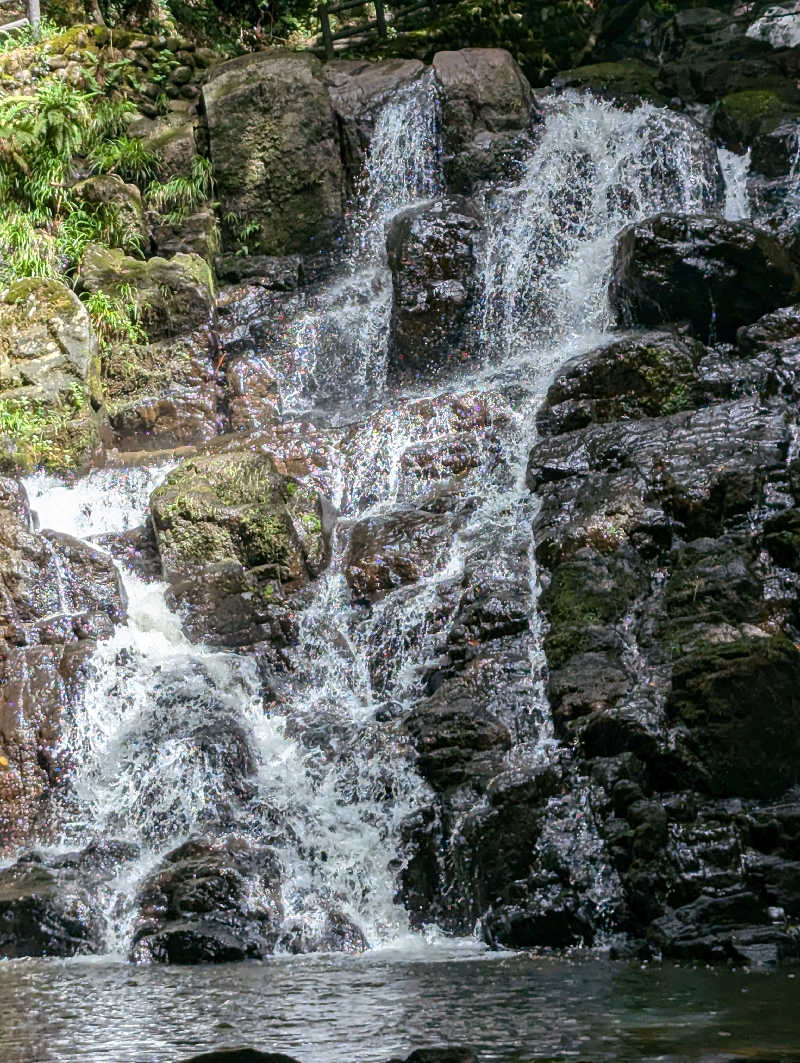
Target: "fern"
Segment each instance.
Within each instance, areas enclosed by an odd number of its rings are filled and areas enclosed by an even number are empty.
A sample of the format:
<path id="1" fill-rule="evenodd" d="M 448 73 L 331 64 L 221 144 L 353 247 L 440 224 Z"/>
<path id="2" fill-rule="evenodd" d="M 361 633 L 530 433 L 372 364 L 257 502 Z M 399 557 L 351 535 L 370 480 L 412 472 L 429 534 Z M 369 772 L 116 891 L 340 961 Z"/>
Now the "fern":
<path id="1" fill-rule="evenodd" d="M 123 134 L 111 140 L 102 141 L 93 147 L 89 155 L 89 161 L 94 173 L 116 173 L 124 179 L 142 185 L 146 185 L 157 176 L 160 168 L 160 161 L 157 155 L 146 147 L 141 140 Z"/>
<path id="2" fill-rule="evenodd" d="M 192 162 L 190 175 L 174 175 L 166 183 L 152 184 L 148 192 L 148 204 L 161 214 L 181 219 L 185 217 L 186 213 L 210 198 L 213 186 L 210 160 L 200 156 L 195 156 Z"/>

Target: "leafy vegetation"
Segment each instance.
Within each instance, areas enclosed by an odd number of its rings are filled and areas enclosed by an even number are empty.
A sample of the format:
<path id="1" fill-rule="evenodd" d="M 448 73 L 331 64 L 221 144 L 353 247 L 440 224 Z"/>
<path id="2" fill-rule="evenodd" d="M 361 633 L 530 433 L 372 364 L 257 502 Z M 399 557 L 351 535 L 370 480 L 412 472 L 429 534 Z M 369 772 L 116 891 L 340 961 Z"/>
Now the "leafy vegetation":
<path id="1" fill-rule="evenodd" d="M 178 223 L 186 217 L 189 212 L 211 197 L 213 186 L 211 164 L 209 160 L 201 156 L 194 156 L 189 175 L 177 174 L 164 183 L 154 183 L 149 187 L 147 197 L 148 205 L 172 222 Z"/>
<path id="2" fill-rule="evenodd" d="M 85 405 L 85 396 L 80 386 L 76 385 L 65 404 L 56 408 L 27 398 L 0 398 L 0 436 L 13 441 L 15 463 L 25 469 L 40 467 L 55 471 L 71 467 L 78 461 L 90 442 L 91 430 L 88 425 L 82 425 L 79 419 Z"/>

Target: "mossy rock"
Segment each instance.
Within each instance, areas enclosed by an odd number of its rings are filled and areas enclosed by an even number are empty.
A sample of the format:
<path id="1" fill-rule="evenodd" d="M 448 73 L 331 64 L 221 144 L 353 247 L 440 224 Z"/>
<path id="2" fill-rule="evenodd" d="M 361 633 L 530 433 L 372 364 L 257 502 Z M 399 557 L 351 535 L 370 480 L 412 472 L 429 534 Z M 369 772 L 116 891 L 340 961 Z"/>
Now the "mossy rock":
<path id="1" fill-rule="evenodd" d="M 157 256 L 144 262 L 127 256 L 119 249 L 111 249 L 97 245 L 91 245 L 85 252 L 81 270 L 81 283 L 88 292 L 104 291 L 112 295 L 128 294 L 136 304 L 144 328 L 152 340 L 185 333 L 211 325 L 215 304 L 213 275 L 207 262 L 196 254 L 176 254 L 170 261 Z"/>
<path id="2" fill-rule="evenodd" d="M 182 464 L 151 497 L 151 507 L 162 563 L 168 577 L 179 576 L 201 567 L 233 562 L 243 573 L 258 568 L 261 580 L 299 587 L 318 574 L 326 559 L 327 545 L 322 526 L 322 505 L 316 492 L 280 473 L 272 456 L 240 452 L 195 458 Z"/>
<path id="3" fill-rule="evenodd" d="M 742 153 L 761 136 L 771 131 L 788 118 L 800 112 L 800 101 L 789 101 L 784 94 L 770 88 L 742 90 L 728 94 L 718 101 L 713 110 L 712 133 L 730 150 Z"/>
<path id="4" fill-rule="evenodd" d="M 55 470 L 83 467 L 100 443 L 94 409 L 102 403 L 98 346 L 86 308 L 70 289 L 56 280 L 29 277 L 13 284 L 0 296 L 0 434 L 3 438 L 2 454 L 5 465 L 28 468 L 39 465 Z"/>
<path id="5" fill-rule="evenodd" d="M 635 101 L 646 99 L 662 103 L 666 101 L 658 79 L 658 70 L 639 60 L 628 59 L 621 61 L 588 65 L 560 72 L 553 80 L 554 87 L 565 89 L 590 90 L 598 95 L 624 101 Z"/>
<path id="6" fill-rule="evenodd" d="M 704 349 L 696 341 L 667 332 L 654 331 L 592 350 L 567 362 L 558 373 L 537 416 L 542 433 L 557 434 L 582 428 L 592 423 L 599 424 L 621 420 L 668 415 L 693 406 L 698 392 L 697 366 Z"/>
<path id="7" fill-rule="evenodd" d="M 231 251 L 245 245 L 251 253 L 281 255 L 318 249 L 338 233 L 342 224 L 343 171 L 336 120 L 319 61 L 310 55 L 275 49 L 239 57 L 217 66 L 203 89 L 216 194 L 221 204 L 223 248 Z"/>
<path id="8" fill-rule="evenodd" d="M 775 798 L 800 781 L 800 649 L 784 636 L 744 637 L 722 644 L 702 645 L 674 665 L 672 688 L 667 707 L 669 717 L 683 728 L 685 745 L 697 765 L 701 781 L 716 796 Z"/>

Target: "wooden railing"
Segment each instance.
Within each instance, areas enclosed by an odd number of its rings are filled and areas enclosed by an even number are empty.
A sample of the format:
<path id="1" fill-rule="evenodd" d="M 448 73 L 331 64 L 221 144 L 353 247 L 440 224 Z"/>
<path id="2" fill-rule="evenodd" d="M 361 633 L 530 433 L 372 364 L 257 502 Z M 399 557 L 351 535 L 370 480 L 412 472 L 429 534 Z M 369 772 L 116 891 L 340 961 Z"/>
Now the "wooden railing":
<path id="1" fill-rule="evenodd" d="M 371 0 L 375 10 L 375 18 L 358 24 L 342 27 L 334 32 L 331 25 L 330 16 L 349 10 L 366 6 L 365 0 L 343 0 L 343 2 L 330 4 L 322 2 L 318 5 L 317 12 L 321 26 L 321 32 L 326 58 L 331 59 L 334 54 L 334 42 L 345 38 L 376 33 L 378 37 L 386 39 L 389 35 L 389 26 L 395 28 L 407 15 L 427 7 L 435 8 L 442 5 L 436 0 L 394 0 L 387 5 L 383 0 Z"/>
<path id="2" fill-rule="evenodd" d="M 0 34 L 11 32 L 29 25 L 33 28 L 35 34 L 38 30 L 41 18 L 40 15 L 40 0 L 27 0 L 27 16 L 9 23 L 0 26 Z M 0 5 L 12 2 L 12 0 L 0 0 Z"/>

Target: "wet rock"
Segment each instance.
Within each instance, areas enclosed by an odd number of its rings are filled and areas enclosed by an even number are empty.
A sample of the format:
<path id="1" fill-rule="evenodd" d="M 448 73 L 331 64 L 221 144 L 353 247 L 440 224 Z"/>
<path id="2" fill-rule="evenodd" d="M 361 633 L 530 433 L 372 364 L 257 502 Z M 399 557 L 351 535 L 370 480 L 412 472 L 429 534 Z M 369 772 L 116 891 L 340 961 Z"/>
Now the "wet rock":
<path id="1" fill-rule="evenodd" d="M 788 175 L 796 150 L 796 123 L 791 117 L 800 111 L 800 96 L 793 105 L 775 91 L 761 88 L 732 93 L 722 98 L 714 108 L 712 131 L 729 149 L 741 154 L 751 147 L 751 170 L 771 178 Z"/>
<path id="2" fill-rule="evenodd" d="M 130 349 L 108 349 L 103 355 L 102 374 L 110 431 L 110 443 L 120 451 L 158 450 L 203 442 L 218 434 L 223 425 L 222 398 L 215 361 L 214 337 L 204 331 Z"/>
<path id="3" fill-rule="evenodd" d="M 216 191 L 223 219 L 223 243 L 226 250 L 234 250 L 242 243 L 260 254 L 277 255 L 309 250 L 328 240 L 341 223 L 343 174 L 334 114 L 318 61 L 310 55 L 274 50 L 237 57 L 216 67 L 203 89 Z"/>
<path id="4" fill-rule="evenodd" d="M 434 570 L 451 541 L 454 529 L 454 520 L 449 514 L 436 514 L 415 510 L 406 510 L 380 517 L 366 518 L 356 523 L 351 532 L 345 568 L 345 574 L 355 598 L 372 601 L 402 585 L 416 582 Z"/>
<path id="5" fill-rule="evenodd" d="M 592 64 L 561 72 L 552 80 L 555 88 L 585 90 L 620 103 L 637 103 L 644 99 L 659 103 L 665 103 L 664 90 L 659 78 L 659 68 L 636 59 L 628 59 L 615 62 Z"/>
<path id="6" fill-rule="evenodd" d="M 694 394 L 697 388 L 697 365 L 705 349 L 691 338 L 668 332 L 652 332 L 619 341 L 578 356 L 565 364 L 559 371 L 537 415 L 537 423 L 540 433 L 559 434 L 592 424 L 667 414 L 695 405 Z"/>
<path id="7" fill-rule="evenodd" d="M 689 321 L 696 335 L 704 339 L 732 340 L 738 328 L 798 298 L 798 267 L 784 247 L 771 236 L 747 222 L 729 222 L 710 217 L 688 217 L 664 214 L 626 228 L 618 238 L 610 293 L 612 304 L 625 320 L 642 325 L 655 325 L 671 321 Z"/>
<path id="8" fill-rule="evenodd" d="M 71 537 L 50 532 L 39 534 L 32 532 L 29 506 L 22 485 L 13 480 L 0 480 L 0 675 L 4 694 L 0 704 L 0 845 L 6 847 L 23 841 L 46 816 L 48 792 L 58 783 L 65 767 L 58 745 L 63 720 L 80 691 L 97 638 L 108 637 L 124 614 L 125 600 L 118 575 L 109 556 Z"/>
<path id="9" fill-rule="evenodd" d="M 284 931 L 280 944 L 282 950 L 286 949 L 293 953 L 306 953 L 333 952 L 360 953 L 367 950 L 368 944 L 364 935 L 355 923 L 339 910 L 334 909 L 326 913 L 321 926 L 311 929 L 306 927 L 295 930 Z"/>
<path id="10" fill-rule="evenodd" d="M 800 752 L 793 740 L 799 707 L 797 680 L 800 675 L 800 650 L 788 639 L 763 635 L 700 648 L 676 662 L 672 674 L 672 688 L 666 708 L 671 718 L 683 724 L 689 731 L 685 741 L 700 763 L 704 784 L 714 795 L 774 797 L 799 781 L 798 757 Z"/>
<path id="11" fill-rule="evenodd" d="M 176 254 L 170 261 L 157 257 L 144 261 L 127 257 L 119 250 L 90 245 L 85 252 L 81 270 L 81 284 L 87 292 L 103 291 L 110 294 L 118 293 L 123 285 L 129 287 L 143 326 L 151 340 L 175 336 L 208 326 L 214 315 L 214 282 L 208 263 L 195 254 Z"/>
<path id="12" fill-rule="evenodd" d="M 435 373 L 447 367 L 456 367 L 472 354 L 468 327 L 475 296 L 475 273 L 480 235 L 480 223 L 477 213 L 468 201 L 457 196 L 408 209 L 394 219 L 387 234 L 387 250 L 393 281 L 392 332 L 390 351 L 390 368 L 397 373 Z"/>
<path id="13" fill-rule="evenodd" d="M 486 781 L 499 771 L 503 753 L 511 746 L 511 736 L 507 728 L 488 711 L 478 708 L 470 688 L 470 677 L 466 676 L 458 683 L 450 683 L 408 716 L 405 723 L 418 751 L 418 769 L 424 778 L 439 789 L 447 789 L 467 782 Z"/>
<path id="14" fill-rule="evenodd" d="M 291 291 L 300 286 L 302 278 L 302 257 L 297 255 L 281 256 L 225 254 L 217 257 L 215 261 L 215 273 L 221 281 L 236 284 L 247 281 L 271 290 L 282 291 Z"/>
<path id="15" fill-rule="evenodd" d="M 142 886 L 137 899 L 139 915 L 131 947 L 131 959 L 135 962 L 189 964 L 226 962 L 248 958 L 262 958 L 271 953 L 277 940 L 283 913 L 280 898 L 278 863 L 271 849 L 253 846 L 241 840 L 231 839 L 223 842 L 191 841 L 172 851 Z"/>
<path id="16" fill-rule="evenodd" d="M 101 913 L 77 875 L 68 869 L 57 870 L 44 866 L 35 859 L 20 859 L 15 865 L 0 872 L 0 954 L 5 958 L 52 956 L 65 957 L 101 951 L 103 924 Z"/>
<path id="17" fill-rule="evenodd" d="M 177 601 L 186 608 L 186 627 L 192 638 L 233 645 L 273 638 L 279 642 L 291 636 L 291 598 L 317 576 L 327 562 L 328 540 L 322 521 L 327 519 L 319 494 L 280 472 L 271 455 L 237 451 L 192 459 L 180 466 L 151 497 L 151 509 L 164 576 L 170 582 Z"/>
<path id="18" fill-rule="evenodd" d="M 56 280 L 40 278 L 27 278 L 15 282 L 3 292 L 0 301 L 0 403 L 6 422 L 22 421 L 20 430 L 0 436 L 0 458 L 7 466 L 26 469 L 41 464 L 53 469 L 72 469 L 84 466 L 99 447 L 98 424 L 93 410 L 100 404 L 99 351 L 86 308 L 70 289 Z"/>
<path id="19" fill-rule="evenodd" d="M 323 72 L 339 127 L 344 165 L 349 194 L 353 194 L 374 129 L 376 120 L 381 109 L 386 103 L 420 78 L 425 67 L 418 59 L 389 59 L 380 61 L 364 60 L 335 60 L 325 64 Z"/>

